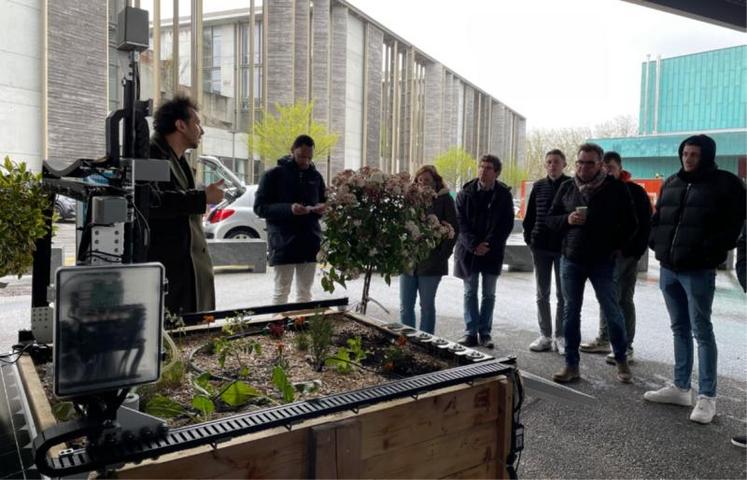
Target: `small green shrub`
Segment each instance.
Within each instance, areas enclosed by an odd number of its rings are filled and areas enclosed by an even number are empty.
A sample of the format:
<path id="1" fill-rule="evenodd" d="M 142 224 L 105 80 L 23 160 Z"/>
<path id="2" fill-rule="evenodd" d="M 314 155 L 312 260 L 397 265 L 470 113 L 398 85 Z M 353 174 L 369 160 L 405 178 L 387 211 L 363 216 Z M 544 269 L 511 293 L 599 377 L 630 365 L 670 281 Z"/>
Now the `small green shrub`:
<path id="1" fill-rule="evenodd" d="M 8 275 L 20 276 L 28 271 L 32 264 L 36 240 L 44 236 L 47 232 L 45 212 L 50 206 L 51 200 L 48 193 L 43 189 L 41 175 L 28 170 L 25 163 L 14 163 L 6 156 L 0 168 L 0 234 L 0 277 Z"/>

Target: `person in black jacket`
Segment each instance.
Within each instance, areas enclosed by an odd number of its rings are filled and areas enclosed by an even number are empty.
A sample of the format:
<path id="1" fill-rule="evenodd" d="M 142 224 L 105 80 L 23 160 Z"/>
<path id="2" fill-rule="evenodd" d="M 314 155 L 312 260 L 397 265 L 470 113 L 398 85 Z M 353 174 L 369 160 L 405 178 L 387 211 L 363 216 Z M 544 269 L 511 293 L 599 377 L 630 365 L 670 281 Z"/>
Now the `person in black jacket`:
<path id="1" fill-rule="evenodd" d="M 635 334 L 636 316 L 634 297 L 638 263 L 643 254 L 647 252 L 647 245 L 650 229 L 652 211 L 651 202 L 647 193 L 644 188 L 632 181 L 632 177 L 630 173 L 622 169 L 622 160 L 619 154 L 613 151 L 609 151 L 604 154 L 603 160 L 606 173 L 623 182 L 627 187 L 634 205 L 638 226 L 635 234 L 629 243 L 622 249 L 621 253 L 615 260 L 614 280 L 617 287 L 618 300 L 625 320 L 625 326 L 628 343 L 626 357 L 630 363 L 633 355 L 633 342 Z M 580 351 L 588 353 L 606 353 L 610 352 L 607 324 L 604 314 L 601 310 L 598 336 L 594 341 L 580 344 Z M 614 354 L 608 353 L 606 362 L 615 365 Z"/>
<path id="2" fill-rule="evenodd" d="M 502 164 L 497 156 L 486 154 L 481 157 L 478 168 L 478 177 L 465 184 L 457 196 L 456 204 L 459 233 L 455 251 L 455 276 L 462 279 L 464 284 L 464 306 L 465 334 L 458 342 L 464 345 L 471 346 L 481 345 L 493 349 L 491 336 L 496 284 L 502 268 L 504 252 L 507 239 L 513 227 L 513 203 L 511 194 L 507 187 L 497 180 L 501 172 Z M 477 292 L 480 276 L 482 276 L 482 306 L 478 306 Z"/>
<path id="3" fill-rule="evenodd" d="M 154 133 L 150 147 L 150 158 L 168 160 L 170 164 L 170 181 L 154 183 L 149 213 L 150 243 L 148 251 L 148 260 L 163 263 L 168 282 L 168 292 L 165 298 L 165 307 L 173 313 L 209 311 L 215 309 L 215 299 L 213 269 L 202 227 L 202 217 L 208 204 L 217 204 L 223 199 L 222 180 L 209 185 L 203 190 L 196 189 L 193 171 L 185 157 L 186 150 L 197 148 L 203 133 L 197 107 L 188 97 L 177 96 L 160 106 L 154 116 Z"/>
<path id="4" fill-rule="evenodd" d="M 566 157 L 560 149 L 554 149 L 547 152 L 545 159 L 546 177 L 535 182 L 532 187 L 523 223 L 524 241 L 532 250 L 536 285 L 536 295 L 537 311 L 540 330 L 540 337 L 530 344 L 529 349 L 538 352 L 552 350 L 564 354 L 563 321 L 564 302 L 560 280 L 560 252 L 561 236 L 547 226 L 546 218 L 554 198 L 561 184 L 570 178 L 562 172 L 566 166 Z M 557 302 L 554 334 L 553 338 L 552 318 L 550 302 L 551 286 L 551 277 L 554 270 Z"/>
<path id="5" fill-rule="evenodd" d="M 260 217 L 266 219 L 269 249 L 269 264 L 274 267 L 274 283 L 273 304 L 287 303 L 294 274 L 296 279 L 296 302 L 309 302 L 312 298 L 311 292 L 316 266 L 316 260 L 321 244 L 321 229 L 319 221 L 324 211 L 326 198 L 324 180 L 312 162 L 315 144 L 312 138 L 307 135 L 300 135 L 293 142 L 290 155 L 279 159 L 276 166 L 263 174 L 255 196 L 254 212 Z"/>
<path id="6" fill-rule="evenodd" d="M 680 144 L 679 153 L 682 168 L 663 183 L 652 221 L 652 231 L 649 243 L 661 265 L 660 286 L 670 317 L 674 343 L 674 384 L 644 394 L 644 399 L 654 402 L 692 406 L 691 380 L 693 360 L 693 335 L 698 343 L 699 384 L 697 401 L 689 420 L 705 424 L 710 423 L 716 411 L 717 349 L 711 319 L 711 312 L 715 289 L 716 267 L 725 261 L 728 251 L 734 248 L 745 219 L 745 188 L 743 182 L 731 173 L 718 169 L 715 161 L 716 143 L 705 134 L 688 137 Z"/>
<path id="7" fill-rule="evenodd" d="M 626 357 L 627 342 L 622 313 L 618 302 L 613 276 L 615 260 L 635 232 L 636 220 L 632 201 L 625 185 L 613 177 L 606 174 L 602 167 L 603 150 L 598 145 L 588 143 L 580 146 L 577 156 L 575 176 L 560 187 L 547 218 L 549 227 L 562 234 L 561 257 L 561 281 L 565 303 L 565 325 L 564 329 L 566 345 L 565 367 L 553 376 L 553 380 L 562 383 L 578 380 L 579 373 L 580 316 L 586 279 L 590 280 L 601 308 L 605 312 L 617 367 L 617 379 L 624 383 L 630 383 L 632 376 Z"/>
<path id="8" fill-rule="evenodd" d="M 428 257 L 419 263 L 412 272 L 403 273 L 399 278 L 400 292 L 400 315 L 401 323 L 411 327 L 415 327 L 415 303 L 418 292 L 420 296 L 420 330 L 432 334 L 434 333 L 436 316 L 435 299 L 438 287 L 442 277 L 448 274 L 448 259 L 452 254 L 457 235 L 451 238 L 445 238 L 433 250 Z M 415 174 L 415 182 L 424 186 L 430 187 L 436 194 L 428 213 L 436 216 L 440 221 L 448 223 L 456 232 L 458 228 L 454 201 L 442 178 L 433 165 L 423 165 Z"/>

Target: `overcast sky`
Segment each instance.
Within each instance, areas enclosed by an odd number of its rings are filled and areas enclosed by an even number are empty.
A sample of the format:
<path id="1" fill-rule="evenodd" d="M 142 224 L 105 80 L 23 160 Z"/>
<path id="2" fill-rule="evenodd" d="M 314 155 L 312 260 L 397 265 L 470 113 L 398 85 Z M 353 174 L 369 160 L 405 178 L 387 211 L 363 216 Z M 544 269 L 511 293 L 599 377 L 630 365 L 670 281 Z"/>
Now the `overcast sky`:
<path id="1" fill-rule="evenodd" d="M 747 34 L 616 0 L 349 0 L 352 4 L 428 54 L 488 92 L 527 118 L 528 128 L 549 127 L 591 126 L 620 115 L 632 115 L 637 119 L 640 96 L 641 65 L 647 55 L 669 57 L 747 43 Z"/>

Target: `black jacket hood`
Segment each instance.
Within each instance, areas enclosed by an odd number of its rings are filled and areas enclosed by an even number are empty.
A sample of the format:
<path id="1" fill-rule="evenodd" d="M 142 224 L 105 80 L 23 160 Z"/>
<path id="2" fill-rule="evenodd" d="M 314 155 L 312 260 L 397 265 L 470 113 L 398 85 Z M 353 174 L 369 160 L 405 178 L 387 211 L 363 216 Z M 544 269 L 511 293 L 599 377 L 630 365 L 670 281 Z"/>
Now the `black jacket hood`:
<path id="1" fill-rule="evenodd" d="M 684 173 L 684 168 L 682 158 L 685 145 L 695 145 L 700 147 L 701 153 L 700 163 L 696 172 L 692 173 L 709 172 L 714 170 L 718 167 L 715 162 L 716 144 L 714 140 L 706 135 L 701 134 L 688 137 L 679 145 L 678 153 L 681 165 L 683 168 L 682 172 Z"/>

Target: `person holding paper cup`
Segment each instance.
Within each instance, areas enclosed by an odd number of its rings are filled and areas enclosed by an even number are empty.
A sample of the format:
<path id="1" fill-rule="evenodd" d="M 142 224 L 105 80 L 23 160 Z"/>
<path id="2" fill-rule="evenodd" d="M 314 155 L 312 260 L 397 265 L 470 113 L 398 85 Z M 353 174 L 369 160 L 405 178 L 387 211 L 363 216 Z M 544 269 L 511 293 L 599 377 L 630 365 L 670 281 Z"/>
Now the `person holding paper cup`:
<path id="1" fill-rule="evenodd" d="M 548 226 L 561 235 L 561 283 L 565 301 L 564 322 L 564 335 L 566 344 L 565 367 L 552 376 L 556 382 L 565 383 L 579 379 L 580 316 L 586 280 L 590 281 L 607 320 L 609 333 L 617 368 L 616 378 L 623 383 L 631 383 L 632 374 L 626 358 L 627 341 L 622 312 L 619 305 L 613 276 L 616 257 L 634 234 L 638 226 L 632 200 L 625 185 L 620 181 L 606 174 L 602 167 L 603 150 L 597 144 L 587 143 L 580 146 L 577 155 L 575 176 L 560 186 L 547 218 Z"/>

